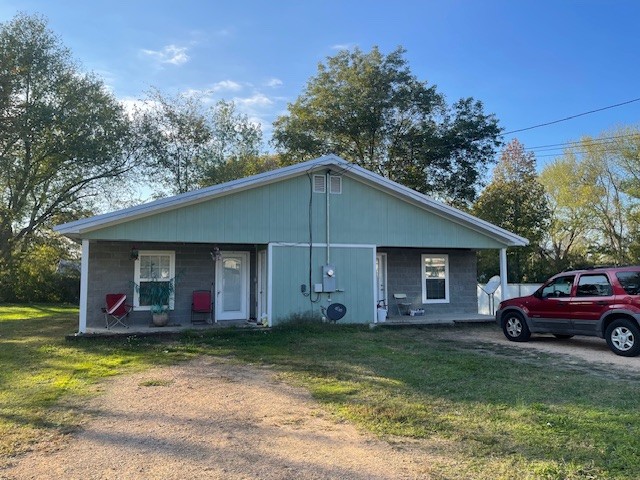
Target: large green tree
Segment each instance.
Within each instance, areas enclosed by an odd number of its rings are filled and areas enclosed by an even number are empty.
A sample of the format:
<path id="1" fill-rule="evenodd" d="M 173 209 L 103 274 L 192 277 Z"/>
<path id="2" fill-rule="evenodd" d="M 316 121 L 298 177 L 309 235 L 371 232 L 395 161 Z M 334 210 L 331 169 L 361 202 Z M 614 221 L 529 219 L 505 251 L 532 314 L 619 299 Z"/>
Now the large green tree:
<path id="1" fill-rule="evenodd" d="M 464 98 L 448 106 L 443 95 L 411 73 L 402 47 L 385 56 L 375 46 L 368 54 L 360 50 L 342 51 L 319 65 L 317 75 L 310 79 L 303 94 L 288 107 L 289 113 L 277 119 L 274 125 L 273 143 L 289 163 L 300 162 L 321 154 L 335 153 L 350 161 L 424 193 L 463 204 L 474 199 L 483 174 L 494 156 L 501 130 L 495 117 L 484 112 L 482 103 L 471 98 Z"/>
<path id="2" fill-rule="evenodd" d="M 14 260 L 38 238 L 38 232 L 58 222 L 75 218 L 79 212 L 91 206 L 91 199 L 113 190 L 107 185 L 132 167 L 128 156 L 129 126 L 124 110 L 98 78 L 81 70 L 72 59 L 69 51 L 53 33 L 41 17 L 21 14 L 0 27 L 0 283 L 10 281 Z"/>
<path id="3" fill-rule="evenodd" d="M 261 128 L 249 120 L 247 116 L 237 112 L 233 103 L 222 100 L 207 108 L 202 97 L 195 95 L 184 95 L 170 96 L 153 88 L 135 114 L 138 138 L 145 158 L 144 165 L 157 196 L 182 193 L 200 187 L 223 181 L 232 176 L 238 164 L 258 155 L 262 140 Z"/>
<path id="4" fill-rule="evenodd" d="M 473 208 L 473 213 L 483 219 L 528 239 L 530 243 L 528 247 L 519 247 L 508 249 L 508 278 L 509 282 L 533 281 L 540 280 L 531 274 L 534 261 L 549 222 L 550 213 L 542 184 L 538 181 L 535 156 L 530 152 L 526 152 L 523 146 L 516 138 L 506 145 L 494 170 L 492 180 L 479 197 Z M 497 256 L 487 253 L 479 257 L 479 276 L 484 280 L 499 272 Z"/>

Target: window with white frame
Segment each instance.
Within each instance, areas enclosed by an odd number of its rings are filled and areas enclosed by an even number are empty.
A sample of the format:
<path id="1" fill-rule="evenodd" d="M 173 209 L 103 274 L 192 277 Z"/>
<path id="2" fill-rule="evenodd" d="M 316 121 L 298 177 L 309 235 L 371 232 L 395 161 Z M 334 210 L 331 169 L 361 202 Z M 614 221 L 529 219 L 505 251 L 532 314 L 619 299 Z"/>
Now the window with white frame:
<path id="1" fill-rule="evenodd" d="M 449 303 L 449 274 L 448 255 L 444 254 L 422 254 L 422 299 L 423 303 Z"/>
<path id="2" fill-rule="evenodd" d="M 139 251 L 138 258 L 135 262 L 134 273 L 134 282 L 140 287 L 134 289 L 134 295 L 133 304 L 136 310 L 150 310 L 151 305 L 144 295 L 145 287 L 149 282 L 154 281 L 167 282 L 174 281 L 175 275 L 175 251 Z M 169 300 L 169 308 L 174 309 L 174 296 L 172 295 Z"/>

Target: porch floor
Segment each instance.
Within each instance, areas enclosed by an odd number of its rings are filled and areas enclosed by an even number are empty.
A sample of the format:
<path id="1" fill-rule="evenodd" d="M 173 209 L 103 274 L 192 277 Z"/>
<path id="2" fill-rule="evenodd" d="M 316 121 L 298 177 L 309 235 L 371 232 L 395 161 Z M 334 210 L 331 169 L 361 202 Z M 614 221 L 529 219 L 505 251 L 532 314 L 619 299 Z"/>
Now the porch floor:
<path id="1" fill-rule="evenodd" d="M 87 327 L 85 334 L 78 333 L 72 336 L 123 336 L 134 335 L 149 336 L 178 333 L 188 330 L 208 330 L 234 327 L 238 328 L 257 329 L 266 328 L 251 322 L 239 320 L 237 321 L 223 321 L 211 324 L 203 323 L 194 324 L 187 322 L 184 324 L 170 324 L 166 326 L 159 327 L 148 324 L 131 324 L 128 328 L 118 325 L 108 329 L 104 327 Z"/>
<path id="2" fill-rule="evenodd" d="M 252 329 L 260 329 L 265 328 L 254 323 L 240 320 L 241 321 L 226 321 L 210 324 L 176 324 L 159 327 L 146 324 L 133 324 L 127 328 L 118 326 L 108 329 L 104 327 L 88 327 L 84 334 L 69 335 L 68 337 L 97 336 L 127 336 L 132 335 L 149 336 L 173 334 L 189 330 L 208 330 L 232 327 Z M 496 321 L 493 315 L 474 314 L 433 314 L 421 316 L 389 316 L 385 322 L 369 323 L 371 327 L 384 326 L 407 326 L 430 325 L 452 325 L 456 323 L 488 323 Z"/>
<path id="3" fill-rule="evenodd" d="M 447 325 L 452 325 L 456 323 L 486 323 L 495 322 L 495 316 L 480 314 L 428 314 L 421 316 L 397 315 L 388 317 L 385 322 L 379 322 L 370 325 L 379 326 L 400 326 L 423 325 L 436 325 L 440 324 Z"/>

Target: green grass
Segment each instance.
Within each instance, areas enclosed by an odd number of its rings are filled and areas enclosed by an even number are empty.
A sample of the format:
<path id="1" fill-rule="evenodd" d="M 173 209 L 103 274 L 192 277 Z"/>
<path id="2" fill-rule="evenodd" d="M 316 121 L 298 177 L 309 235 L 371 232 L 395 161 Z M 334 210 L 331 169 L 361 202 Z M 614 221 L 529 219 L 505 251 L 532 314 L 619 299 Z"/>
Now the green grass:
<path id="1" fill-rule="evenodd" d="M 27 448 L 39 435 L 70 431 L 82 421 L 82 399 L 97 392 L 102 378 L 162 363 L 176 362 L 202 354 L 235 358 L 239 362 L 272 365 L 282 380 L 305 387 L 332 413 L 396 444 L 411 439 L 433 457 L 428 470 L 434 478 L 517 479 L 583 479 L 587 478 L 630 479 L 640 478 L 640 391 L 640 374 L 599 371 L 555 357 L 525 352 L 516 346 L 508 348 L 440 340 L 438 328 L 390 330 L 328 325 L 293 325 L 268 331 L 236 331 L 189 332 L 173 342 L 134 338 L 64 341 L 62 335 L 75 329 L 76 311 L 51 308 L 15 312 L 20 307 L 0 307 L 0 361 L 5 367 L 0 375 L 0 455 L 12 455 Z M 154 387 L 165 385 L 151 380 L 144 385 Z"/>
<path id="2" fill-rule="evenodd" d="M 99 391 L 99 381 L 107 377 L 137 370 L 157 364 L 170 363 L 190 357 L 185 348 L 167 350 L 167 345 L 148 343 L 138 349 L 138 340 L 134 337 L 110 341 L 91 342 L 87 341 L 67 342 L 64 336 L 77 330 L 77 308 L 71 307 L 40 305 L 36 306 L 10 306 L 2 305 L 0 312 L 0 467 L 7 457 L 26 450 L 37 440 L 73 431 L 83 420 L 82 409 L 82 399 Z"/>

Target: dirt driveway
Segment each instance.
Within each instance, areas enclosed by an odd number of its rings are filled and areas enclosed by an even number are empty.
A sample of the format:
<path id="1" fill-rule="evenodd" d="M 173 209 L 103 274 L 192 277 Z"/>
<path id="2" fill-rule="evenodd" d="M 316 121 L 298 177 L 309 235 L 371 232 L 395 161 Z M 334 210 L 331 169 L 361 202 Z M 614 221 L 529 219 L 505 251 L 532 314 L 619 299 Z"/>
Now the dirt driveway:
<path id="1" fill-rule="evenodd" d="M 586 368 L 615 371 L 622 370 L 633 372 L 640 374 L 640 356 L 631 358 L 616 355 L 609 350 L 605 340 L 597 337 L 583 337 L 577 336 L 567 340 L 558 339 L 549 334 L 533 334 L 528 342 L 512 342 L 507 339 L 497 325 L 483 325 L 479 326 L 466 326 L 443 331 L 442 336 L 451 341 L 462 341 L 466 343 L 480 344 L 484 343 L 495 344 L 511 349 L 520 350 L 529 354 L 540 352 L 557 356 L 570 365 L 581 365 Z"/>
<path id="2" fill-rule="evenodd" d="M 35 451 L 14 459 L 13 464 L 0 472 L 1 479 L 270 479 L 345 479 L 360 480 L 429 478 L 429 465 L 435 460 L 450 463 L 454 459 L 435 457 L 438 449 L 422 447 L 419 442 L 387 443 L 346 423 L 339 422 L 320 407 L 307 392 L 280 382 L 271 368 L 237 364 L 217 358 L 203 357 L 186 364 L 155 369 L 138 374 L 118 377 L 104 384 L 104 392 L 89 402 L 84 413 L 89 414 L 89 420 L 79 432 L 48 443 L 38 445 Z M 493 353 L 526 354 L 534 361 L 539 352 L 555 355 L 564 363 L 583 368 L 596 368 L 603 372 L 640 371 L 640 358 L 623 358 L 610 353 L 602 339 L 575 338 L 561 341 L 551 336 L 533 336 L 530 342 L 517 344 L 507 341 L 500 330 L 485 325 L 457 327 L 432 331 L 444 341 L 465 343 L 469 347 Z"/>
<path id="3" fill-rule="evenodd" d="M 215 358 L 204 357 L 187 364 L 156 369 L 139 374 L 119 377 L 105 384 L 105 393 L 92 400 L 88 406 L 91 419 L 82 430 L 57 444 L 38 446 L 36 451 L 15 459 L 14 464 L 0 472 L 0 478 L 17 479 L 273 479 L 405 479 L 428 478 L 424 456 L 413 454 L 410 446 L 391 446 L 369 434 L 361 433 L 348 423 L 339 423 L 319 407 L 306 391 L 291 387 L 275 379 L 274 370 L 252 366 L 241 366 Z"/>

